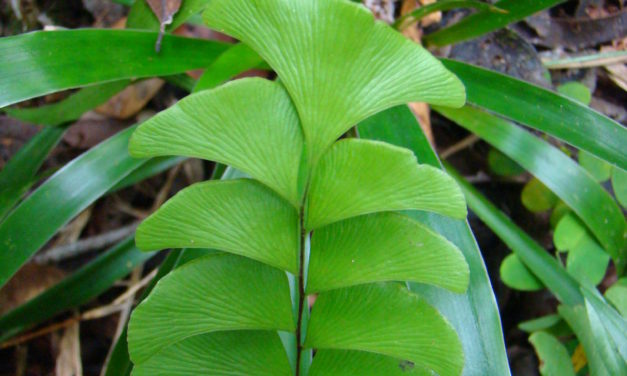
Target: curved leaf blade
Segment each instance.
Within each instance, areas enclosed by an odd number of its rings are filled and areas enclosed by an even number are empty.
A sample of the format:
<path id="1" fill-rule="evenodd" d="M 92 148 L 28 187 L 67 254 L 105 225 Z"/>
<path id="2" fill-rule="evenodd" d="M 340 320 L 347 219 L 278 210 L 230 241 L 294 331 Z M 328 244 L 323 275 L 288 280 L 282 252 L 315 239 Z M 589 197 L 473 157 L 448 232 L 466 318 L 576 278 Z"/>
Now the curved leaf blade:
<path id="1" fill-rule="evenodd" d="M 410 150 L 375 141 L 354 139 L 346 139 L 335 143 L 319 162 L 312 174 L 308 197 L 305 226 L 309 230 L 344 219 L 374 212 L 411 209 L 431 211 L 457 218 L 464 218 L 467 214 L 463 195 L 453 180 L 444 173 L 430 166 L 417 164 L 416 158 Z"/>
<path id="2" fill-rule="evenodd" d="M 298 192 L 298 174 L 303 145 L 303 139 L 297 114 L 286 91 L 279 83 L 257 78 L 236 80 L 213 90 L 193 94 L 140 125 L 131 138 L 129 148 L 131 155 L 138 157 L 149 157 L 169 155 L 180 155 L 211 160 L 230 165 L 245 172 L 270 187 L 297 207 L 301 201 Z"/>
<path id="3" fill-rule="evenodd" d="M 319 349 L 336 349 L 368 351 L 410 361 L 422 367 L 432 370 L 438 374 L 455 375 L 461 374 L 463 366 L 463 354 L 461 345 L 453 328 L 437 311 L 417 295 L 407 290 L 404 286 L 394 283 L 357 286 L 325 292 L 319 295 L 313 308 L 304 346 Z"/>
<path id="4" fill-rule="evenodd" d="M 536 277 L 525 265 L 514 252 L 506 257 L 501 264 L 499 272 L 503 283 L 514 289 L 524 291 L 537 291 L 543 289 L 544 285 Z"/>
<path id="5" fill-rule="evenodd" d="M 195 184 L 181 191 L 168 201 L 139 226 L 136 233 L 137 244 L 140 249 L 151 250 L 170 248 L 212 248 L 248 257 L 291 272 L 298 271 L 298 260 L 297 256 L 299 240 L 298 217 L 295 209 L 269 189 L 254 180 L 244 179 L 228 181 L 211 181 Z"/>
<path id="6" fill-rule="evenodd" d="M 10 213 L 0 225 L 0 244 L 4 248 L 0 254 L 0 287 L 42 246 L 57 232 L 59 228 L 101 196 L 132 171 L 142 165 L 146 161 L 131 158 L 127 151 L 128 138 L 134 129 L 131 127 L 115 135 L 69 163 L 50 178 Z"/>
<path id="7" fill-rule="evenodd" d="M 200 91 L 213 88 L 217 86 L 221 83 L 241 73 L 257 67 L 264 62 L 259 55 L 242 42 L 231 47 L 223 53 L 207 68 L 194 87 L 194 92 Z"/>
<path id="8" fill-rule="evenodd" d="M 210 27 L 231 35 L 244 42 L 260 54 L 278 74 L 298 110 L 307 143 L 310 166 L 315 164 L 326 148 L 354 124 L 377 112 L 397 104 L 418 101 L 461 107 L 465 100 L 464 89 L 456 77 L 444 69 L 440 63 L 423 48 L 405 38 L 383 23 L 374 21 L 373 15 L 363 6 L 340 0 L 307 1 L 265 0 L 252 2 L 245 0 L 215 0 L 210 2 L 204 13 L 204 18 Z"/>
<path id="9" fill-rule="evenodd" d="M 473 108 L 453 109 L 437 107 L 436 111 L 472 132 L 511 158 L 529 171 L 566 203 L 585 223 L 615 261 L 621 271 L 627 262 L 627 224 L 621 210 L 609 194 L 579 165 L 555 147 L 513 124 L 507 121 Z"/>
<path id="10" fill-rule="evenodd" d="M 217 331 L 240 330 L 280 330 L 293 331 L 295 325 L 293 321 L 289 288 L 285 273 L 260 263 L 234 255 L 219 254 L 208 256 L 192 261 L 177 269 L 161 280 L 148 298 L 135 309 L 129 324 L 128 337 L 130 355 L 135 365 L 140 365 L 168 347 L 188 337 Z"/>
<path id="11" fill-rule="evenodd" d="M 627 155 L 624 151 L 624 147 L 627 143 L 627 129 L 621 125 L 584 105 L 567 97 L 526 82 L 495 72 L 454 60 L 442 59 L 443 64 L 459 77 L 466 87 L 469 103 L 499 114 L 507 118 L 551 135 L 599 157 L 627 171 Z"/>
<path id="12" fill-rule="evenodd" d="M 276 332 L 252 331 L 234 331 L 232 332 L 217 332 L 190 337 L 166 348 L 133 370 L 133 376 L 177 376 L 200 375 L 231 376 L 289 376 L 293 374 L 282 344 Z"/>
<path id="13" fill-rule="evenodd" d="M 123 79 L 169 75 L 209 66 L 229 45 L 211 41 L 165 35 L 160 53 L 155 52 L 154 45 L 158 33 L 144 31 L 83 29 L 79 30 L 42 31 L 1 38 L 0 43 L 0 85 L 3 89 L 0 93 L 0 108 L 27 99 L 66 89 Z M 82 48 L 67 48 L 78 45 Z"/>
<path id="14" fill-rule="evenodd" d="M 529 342 L 531 342 L 540 360 L 540 373 L 544 376 L 575 376 L 575 373 L 571 359 L 565 346 L 556 338 L 552 335 L 545 332 L 539 332 L 532 334 L 529 338 Z"/>
<path id="15" fill-rule="evenodd" d="M 308 293 L 367 283 L 391 281 L 410 281 L 430 284 L 463 293 L 468 285 L 469 274 L 468 267 L 462 254 L 452 243 L 410 218 L 394 213 L 379 213 L 349 219 L 320 228 L 312 235 L 307 284 Z"/>

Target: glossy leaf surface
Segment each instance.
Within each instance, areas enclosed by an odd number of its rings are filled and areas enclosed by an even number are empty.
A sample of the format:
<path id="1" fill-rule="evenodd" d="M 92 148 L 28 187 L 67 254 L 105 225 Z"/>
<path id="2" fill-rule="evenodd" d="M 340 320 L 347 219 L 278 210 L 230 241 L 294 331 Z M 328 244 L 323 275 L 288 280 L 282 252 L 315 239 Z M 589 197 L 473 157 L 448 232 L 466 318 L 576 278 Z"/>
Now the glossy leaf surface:
<path id="1" fill-rule="evenodd" d="M 160 53 L 155 52 L 154 45 L 158 33 L 142 31 L 84 29 L 80 30 L 41 31 L 2 38 L 0 46 L 0 85 L 3 89 L 0 93 L 0 108 L 27 99 L 66 89 L 123 79 L 167 75 L 183 72 L 192 69 L 206 67 L 220 54 L 225 51 L 228 45 L 211 41 L 170 36 L 164 37 Z M 71 48 L 71 46 L 81 46 L 81 48 Z"/>
<path id="2" fill-rule="evenodd" d="M 615 261 L 621 271 L 627 261 L 627 239 L 625 235 L 627 227 L 622 211 L 611 197 L 584 169 L 558 149 L 510 122 L 473 108 L 466 107 L 462 109 L 437 108 L 438 112 L 480 137 L 507 155 L 533 174 L 567 204 L 585 223 Z"/>
<path id="3" fill-rule="evenodd" d="M 297 272 L 298 235 L 299 237 L 297 214 L 294 208 L 267 188 L 253 180 L 241 180 L 198 183 L 181 191 L 141 224 L 137 230 L 136 236 L 139 249 L 152 250 L 168 248 L 212 248 L 249 257 L 292 272 Z"/>
<path id="4" fill-rule="evenodd" d="M 0 242 L 4 250 L 0 254 L 0 287 L 42 246 L 57 232 L 59 228 L 101 196 L 130 172 L 142 165 L 146 161 L 130 158 L 127 150 L 128 140 L 134 128 L 132 127 L 119 133 L 83 154 L 65 166 L 51 177 L 9 214 L 0 225 Z"/>
<path id="5" fill-rule="evenodd" d="M 278 330 L 294 330 L 288 282 L 286 275 L 278 270 L 251 260 L 232 255 L 211 255 L 188 263 L 177 269 L 159 282 L 150 296 L 136 308 L 129 324 L 128 340 L 131 358 L 136 365 L 140 365 L 167 347 L 191 336 L 218 331 L 257 329 Z"/>
<path id="6" fill-rule="evenodd" d="M 263 0 L 252 2 L 245 0 L 215 0 L 210 2 L 203 16 L 210 27 L 228 34 L 242 41 L 258 52 L 278 74 L 297 108 L 308 145 L 309 162 L 314 164 L 328 146 L 353 125 L 373 114 L 391 106 L 412 101 L 422 101 L 444 105 L 461 106 L 464 102 L 464 90 L 457 78 L 444 69 L 438 61 L 420 46 L 408 40 L 383 23 L 375 22 L 372 13 L 364 7 L 347 1 L 329 0 L 313 1 Z"/>
<path id="7" fill-rule="evenodd" d="M 298 118 L 288 95 L 281 84 L 257 78 L 249 78 L 232 82 L 216 89 L 191 95 L 140 125 L 131 138 L 129 149 L 134 157 L 150 157 L 168 155 L 177 155 L 201 158 L 228 164 L 249 174 L 276 191 L 295 206 L 299 205 L 300 199 L 297 190 L 298 176 L 303 140 Z"/>
<path id="8" fill-rule="evenodd" d="M 576 147 L 587 151 L 627 171 L 627 155 L 624 151 L 624 146 L 627 142 L 627 129 L 613 120 L 576 101 L 540 87 L 505 75 L 458 61 L 443 59 L 444 65 L 459 77 L 466 87 L 469 104 L 481 107 L 510 119 L 558 138 Z"/>
<path id="9" fill-rule="evenodd" d="M 338 349 L 367 351 L 407 360 L 440 374 L 451 375 L 460 374 L 463 366 L 463 354 L 460 342 L 450 324 L 444 320 L 436 310 L 415 294 L 409 291 L 401 284 L 390 283 L 365 285 L 324 292 L 319 295 L 313 308 L 306 338 L 306 346 L 318 349 Z"/>
<path id="10" fill-rule="evenodd" d="M 374 212 L 411 209 L 431 211 L 457 218 L 465 218 L 466 208 L 462 193 L 450 177 L 433 167 L 424 165 L 418 165 L 416 158 L 410 150 L 379 142 L 367 140 L 348 139 L 337 142 L 322 158 L 313 173 L 309 190 L 305 226 L 309 229 L 314 229 L 343 219 Z"/>
<path id="11" fill-rule="evenodd" d="M 318 229 L 312 237 L 307 286 L 307 292 L 313 292 L 373 282 L 388 281 L 409 281 L 425 283 L 447 288 L 456 292 L 464 292 L 468 284 L 468 268 L 460 251 L 446 239 L 407 217 L 392 213 L 379 213 L 345 220 Z"/>

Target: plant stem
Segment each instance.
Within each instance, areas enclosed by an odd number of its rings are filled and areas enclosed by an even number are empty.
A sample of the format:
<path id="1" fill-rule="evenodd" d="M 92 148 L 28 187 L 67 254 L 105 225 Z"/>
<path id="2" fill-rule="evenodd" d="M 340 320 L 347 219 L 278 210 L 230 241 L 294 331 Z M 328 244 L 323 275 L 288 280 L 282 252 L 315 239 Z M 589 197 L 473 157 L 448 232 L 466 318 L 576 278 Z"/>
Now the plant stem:
<path id="1" fill-rule="evenodd" d="M 303 349 L 302 344 L 302 324 L 303 310 L 306 297 L 305 298 L 304 283 L 304 273 L 305 251 L 305 242 L 307 234 L 304 225 L 304 205 L 302 205 L 299 211 L 300 237 L 299 251 L 300 263 L 299 261 L 298 284 L 298 310 L 296 334 L 297 349 L 296 368 L 295 376 L 300 376 L 301 357 L 301 353 Z"/>

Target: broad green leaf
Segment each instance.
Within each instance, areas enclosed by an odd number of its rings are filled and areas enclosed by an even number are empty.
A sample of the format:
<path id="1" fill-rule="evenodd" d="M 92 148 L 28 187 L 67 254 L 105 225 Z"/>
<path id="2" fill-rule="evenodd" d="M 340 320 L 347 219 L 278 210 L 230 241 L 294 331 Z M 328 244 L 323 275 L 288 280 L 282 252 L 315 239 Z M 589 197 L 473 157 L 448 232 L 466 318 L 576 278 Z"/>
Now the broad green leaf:
<path id="1" fill-rule="evenodd" d="M 522 167 L 505 155 L 496 149 L 490 148 L 488 155 L 488 163 L 492 171 L 498 175 L 507 177 L 520 175 L 526 171 Z"/>
<path id="2" fill-rule="evenodd" d="M 303 142 L 298 117 L 287 93 L 279 83 L 257 78 L 249 78 L 232 82 L 213 90 L 197 93 L 189 96 L 140 125 L 131 138 L 129 148 L 132 156 L 139 157 L 150 157 L 168 155 L 180 155 L 208 159 L 231 165 L 249 174 L 276 191 L 297 207 L 301 200 L 297 191 L 298 175 Z"/>
<path id="3" fill-rule="evenodd" d="M 561 301 L 569 305 L 583 304 L 583 297 L 579 289 L 579 284 L 560 264 L 557 260 L 547 253 L 545 249 L 536 242 L 525 232 L 513 223 L 511 219 L 498 209 L 486 198 L 456 172 L 450 168 L 446 169 L 456 179 L 465 194 L 469 207 L 524 263 L 527 268 Z"/>
<path id="4" fill-rule="evenodd" d="M 295 209 L 267 188 L 254 180 L 245 179 L 229 181 L 211 181 L 195 184 L 181 191 L 167 202 L 139 226 L 136 233 L 137 244 L 140 249 L 151 250 L 170 248 L 212 248 L 245 256 L 294 273 L 298 271 L 298 260 L 297 256 L 299 240 L 298 217 Z"/>
<path id="5" fill-rule="evenodd" d="M 473 108 L 467 107 L 459 110 L 446 108 L 437 108 L 438 112 L 474 133 L 510 157 L 533 174 L 571 208 L 584 222 L 614 260 L 619 270 L 623 270 L 627 259 L 627 226 L 623 213 L 611 196 L 579 165 L 555 147 L 510 122 Z"/>
<path id="6" fill-rule="evenodd" d="M 82 89 L 71 95 L 67 98 L 57 103 L 31 108 L 8 108 L 2 109 L 11 117 L 34 124 L 54 126 L 59 125 L 79 119 L 81 115 L 105 102 L 130 84 L 131 80 L 119 80 L 100 85 L 90 86 Z"/>
<path id="7" fill-rule="evenodd" d="M 395 283 L 382 283 L 345 288 L 324 292 L 319 295 L 313 308 L 304 346 L 319 349 L 357 350 L 371 352 L 407 360 L 438 374 L 451 375 L 460 375 L 463 367 L 463 354 L 461 345 L 453 328 L 436 310 L 417 295 L 407 290 L 405 286 Z"/>
<path id="8" fill-rule="evenodd" d="M 391 106 L 414 101 L 419 101 L 460 107 L 465 101 L 464 89 L 457 78 L 444 69 L 440 63 L 423 48 L 402 36 L 384 23 L 376 22 L 370 11 L 360 5 L 341 0 L 312 1 L 308 0 L 260 0 L 252 2 L 247 0 L 212 0 L 204 13 L 204 18 L 210 27 L 228 34 L 244 42 L 256 51 L 278 74 L 289 93 L 299 113 L 308 148 L 309 161 L 312 166 L 329 146 L 350 127 L 371 115 Z"/>
<path id="9" fill-rule="evenodd" d="M 285 273 L 255 261 L 233 255 L 220 254 L 207 256 L 188 263 L 168 275 L 159 282 L 149 297 L 135 309 L 129 324 L 128 339 L 131 358 L 136 365 L 140 365 L 162 350 L 188 337 L 217 331 L 240 330 L 280 330 L 293 331 L 295 326 L 293 321 L 289 288 Z"/>
<path id="10" fill-rule="evenodd" d="M 207 68 L 194 87 L 194 92 L 200 91 L 213 88 L 217 86 L 221 83 L 243 72 L 259 66 L 263 61 L 259 55 L 242 42 L 231 47 L 223 53 Z"/>
<path id="11" fill-rule="evenodd" d="M 495 72 L 457 61 L 442 59 L 443 64 L 459 77 L 465 85 L 469 103 L 483 108 L 530 127 L 549 134 L 622 168 L 627 170 L 627 155 L 624 151 L 624 147 L 627 143 L 627 128 L 613 120 L 573 100 L 541 87 Z"/>
<path id="12" fill-rule="evenodd" d="M 604 182 L 610 179 L 612 171 L 612 166 L 606 162 L 598 158 L 591 154 L 584 151 L 580 151 L 578 157 L 579 164 L 594 177 L 595 180 L 599 182 Z"/>
<path id="13" fill-rule="evenodd" d="M 229 46 L 225 44 L 207 40 L 184 38 L 166 35 L 163 40 L 160 53 L 155 52 L 154 45 L 158 33 L 142 31 L 83 29 L 78 30 L 40 31 L 0 39 L 0 48 L 3 52 L 0 56 L 0 108 L 21 101 L 61 90 L 124 79 L 168 75 L 208 66 Z M 68 48 L 68 46 L 81 46 L 81 48 Z"/>
<path id="14" fill-rule="evenodd" d="M 537 178 L 533 178 L 525 185 L 521 193 L 521 200 L 524 206 L 530 211 L 536 213 L 548 211 L 554 207 L 558 202 L 558 197 L 539 180 Z"/>
<path id="15" fill-rule="evenodd" d="M 623 374 L 627 373 L 627 321 L 616 310 L 612 308 L 599 292 L 595 289 L 584 285 L 581 289 L 585 298 L 585 304 L 590 324 L 597 346 L 604 348 L 607 346 L 599 344 L 604 341 L 607 341 L 608 347 L 612 349 L 612 354 L 608 354 L 607 350 L 603 354 L 606 358 L 606 364 L 615 362 L 609 358 L 616 359 L 616 363 L 621 372 L 615 374 Z"/>
<path id="16" fill-rule="evenodd" d="M 62 138 L 65 131 L 65 127 L 48 127 L 41 130 L 34 136 L 8 161 L 0 172 L 0 223 L 19 201 L 22 197 L 35 182 L 35 177 L 38 171 L 50 152 Z"/>
<path id="17" fill-rule="evenodd" d="M 614 283 L 605 293 L 605 298 L 614 305 L 614 306 L 626 320 L 627 318 L 627 277 L 623 277 Z"/>
<path id="18" fill-rule="evenodd" d="M 227 331 L 198 335 L 184 339 L 166 348 L 133 370 L 133 376 L 174 376 L 203 375 L 228 376 L 292 376 L 292 371 L 287 359 L 283 346 L 276 332 L 262 331 Z"/>
<path id="19" fill-rule="evenodd" d="M 0 287 L 41 247 L 66 223 L 100 197 L 124 177 L 143 164 L 145 160 L 134 159 L 129 156 L 127 150 L 128 139 L 134 128 L 132 127 L 119 133 L 83 154 L 59 170 L 9 214 L 0 225 L 0 244 L 2 248 L 0 255 Z"/>
<path id="20" fill-rule="evenodd" d="M 410 361 L 397 359 L 387 356 L 363 351 L 331 350 L 325 349 L 317 352 L 311 367 L 309 376 L 352 376 L 357 374 L 360 376 L 422 376 L 433 375 L 432 373 Z"/>
<path id="21" fill-rule="evenodd" d="M 627 208 L 627 171 L 623 170 L 619 168 L 614 168 L 612 174 L 612 188 L 616 197 L 617 201 L 625 208 Z"/>
<path id="22" fill-rule="evenodd" d="M 545 332 L 538 332 L 533 334 L 529 338 L 529 342 L 531 342 L 540 360 L 540 372 L 542 376 L 575 376 L 575 373 L 571 359 L 565 346 L 555 337 Z"/>
<path id="23" fill-rule="evenodd" d="M 518 324 L 518 328 L 526 332 L 531 333 L 539 331 L 548 329 L 562 322 L 562 318 L 557 314 L 551 314 L 539 318 L 525 321 Z"/>
<path id="24" fill-rule="evenodd" d="M 598 243 L 584 230 L 584 236 L 578 244 L 568 252 L 566 265 L 567 271 L 584 285 L 598 285 L 604 278 L 610 259 L 608 254 L 604 252 Z"/>
<path id="25" fill-rule="evenodd" d="M 457 294 L 440 288 L 410 282 L 410 290 L 418 292 L 443 315 L 451 322 L 460 337 L 464 352 L 464 375 L 505 375 L 510 374 L 503 338 L 499 314 L 490 282 L 479 249 L 467 222 L 452 219 L 432 213 L 415 211 L 407 214 L 441 234 L 451 241 L 463 252 L 470 269 L 470 285 L 465 294 Z M 421 162 L 441 169 L 440 162 L 423 133 L 413 114 L 407 106 L 399 106 L 383 112 L 361 123 L 358 128 L 360 136 L 388 142 L 411 149 Z"/>
<path id="26" fill-rule="evenodd" d="M 503 282 L 508 286 L 514 289 L 525 291 L 535 291 L 543 289 L 544 285 L 538 280 L 524 264 L 516 254 L 510 254 L 502 261 L 500 268 L 500 275 Z"/>
<path id="27" fill-rule="evenodd" d="M 557 91 L 562 94 L 587 106 L 590 104 L 592 96 L 590 91 L 587 86 L 575 81 L 576 82 L 569 82 L 561 85 L 557 87 Z"/>
<path id="28" fill-rule="evenodd" d="M 0 341 L 27 328 L 32 325 L 42 322 L 61 312 L 86 303 L 109 288 L 116 281 L 123 277 L 140 264 L 155 255 L 150 253 L 142 252 L 135 248 L 132 239 L 128 239 L 108 250 L 57 284 L 20 306 L 0 317 Z"/>
<path id="29" fill-rule="evenodd" d="M 542 10 L 552 7 L 565 1 L 566 0 L 502 0 L 492 4 L 505 12 L 493 12 L 489 10 L 483 10 L 465 18 L 452 26 L 448 27 L 427 35 L 424 39 L 426 43 L 436 46 L 442 46 L 471 39 L 484 34 L 501 28 L 511 23 L 524 19 L 524 18 Z"/>
<path id="30" fill-rule="evenodd" d="M 452 179 L 442 172 L 430 166 L 418 164 L 415 156 L 410 150 L 375 141 L 352 139 L 347 139 L 336 142 L 320 161 L 313 172 L 309 189 L 305 227 L 309 229 L 314 229 L 343 219 L 374 212 L 410 209 L 431 211 L 457 218 L 464 218 L 467 214 L 463 195 Z"/>
<path id="31" fill-rule="evenodd" d="M 308 293 L 373 282 L 394 281 L 411 281 L 430 284 L 446 288 L 462 294 L 468 286 L 469 273 L 468 267 L 462 254 L 455 246 L 440 235 L 435 233 L 419 223 L 405 216 L 393 213 L 379 213 L 349 219 L 320 228 L 314 232 L 311 243 L 307 285 Z"/>

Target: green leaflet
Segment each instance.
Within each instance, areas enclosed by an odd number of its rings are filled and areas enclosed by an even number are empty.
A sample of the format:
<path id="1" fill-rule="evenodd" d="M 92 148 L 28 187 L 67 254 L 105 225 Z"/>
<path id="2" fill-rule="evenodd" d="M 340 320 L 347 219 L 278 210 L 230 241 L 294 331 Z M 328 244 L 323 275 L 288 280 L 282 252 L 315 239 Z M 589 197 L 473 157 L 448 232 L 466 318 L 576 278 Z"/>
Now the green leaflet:
<path id="1" fill-rule="evenodd" d="M 545 332 L 538 332 L 533 334 L 529 337 L 529 341 L 533 344 L 535 350 L 540 360 L 540 372 L 542 376 L 575 376 L 575 373 L 571 359 L 565 346 L 555 337 Z"/>
<path id="2" fill-rule="evenodd" d="M 312 174 L 307 204 L 305 228 L 314 229 L 336 221 L 364 214 L 382 211 L 414 209 L 430 211 L 458 218 L 464 218 L 466 214 L 465 202 L 460 189 L 450 177 L 433 167 L 417 164 L 416 158 L 410 150 L 375 141 L 352 139 L 346 139 L 335 143 L 319 162 Z"/>
<path id="3" fill-rule="evenodd" d="M 627 277 L 623 277 L 614 283 L 605 293 L 605 298 L 612 303 L 614 307 L 618 310 L 623 317 L 627 319 Z"/>
<path id="4" fill-rule="evenodd" d="M 42 31 L 1 38 L 0 43 L 0 88 L 0 108 L 27 99 L 66 89 L 123 79 L 167 75 L 184 72 L 191 69 L 206 67 L 220 54 L 225 51 L 228 45 L 211 41 L 165 35 L 160 53 L 155 52 L 154 45 L 158 33 L 142 31 L 84 29 L 79 30 Z M 68 48 L 68 46 L 81 46 L 81 48 Z"/>
<path id="5" fill-rule="evenodd" d="M 511 288 L 523 291 L 535 291 L 543 289 L 544 285 L 539 281 L 523 263 L 516 254 L 510 254 L 502 261 L 500 268 L 500 275 L 503 282 Z"/>
<path id="6" fill-rule="evenodd" d="M 462 294 L 468 286 L 469 272 L 461 252 L 449 241 L 408 217 L 392 213 L 379 213 L 349 219 L 320 228 L 312 235 L 307 288 L 308 293 L 360 284 L 384 281 L 410 281 L 431 284 L 449 289 Z"/>
<path id="7" fill-rule="evenodd" d="M 612 197 L 579 165 L 555 147 L 513 124 L 507 121 L 471 107 L 465 107 L 461 109 L 437 108 L 438 112 L 477 135 L 507 155 L 533 174 L 571 208 L 586 224 L 591 231 L 615 261 L 619 270 L 622 270 L 627 262 L 627 240 L 625 236 L 627 228 L 624 215 Z"/>
<path id="8" fill-rule="evenodd" d="M 202 158 L 228 164 L 249 174 L 280 194 L 297 207 L 301 201 L 297 188 L 298 176 L 303 139 L 297 115 L 285 90 L 279 83 L 257 78 L 249 78 L 232 82 L 210 91 L 205 91 L 191 95 L 141 125 L 131 138 L 129 148 L 132 156 L 139 157 L 150 157 L 168 155 L 180 155 Z"/>
<path id="9" fill-rule="evenodd" d="M 531 333 L 542 330 L 545 330 L 555 326 L 556 325 L 561 322 L 563 322 L 562 318 L 557 314 L 551 314 L 542 317 L 522 322 L 518 324 L 518 328 L 526 332 Z"/>
<path id="10" fill-rule="evenodd" d="M 160 351 L 188 337 L 216 331 L 257 329 L 272 330 L 294 330 L 289 289 L 286 275 L 278 270 L 251 260 L 232 255 L 221 254 L 207 256 L 188 263 L 171 273 L 159 282 L 150 296 L 136 308 L 129 324 L 128 336 L 130 357 L 136 365 L 140 365 L 154 356 L 160 357 Z"/>
<path id="11" fill-rule="evenodd" d="M 177 376 L 200 375 L 231 376 L 291 376 L 292 372 L 282 344 L 276 332 L 262 331 L 227 331 L 198 335 L 187 338 L 173 345 L 166 348 L 152 358 L 136 367 L 133 371 L 133 376 Z"/>
<path id="12" fill-rule="evenodd" d="M 225 81 L 241 73 L 253 68 L 257 67 L 264 62 L 259 55 L 242 42 L 231 47 L 223 53 L 207 68 L 194 87 L 194 92 L 200 91 L 213 88 Z"/>
<path id="13" fill-rule="evenodd" d="M 313 308 L 306 338 L 305 346 L 320 349 L 336 349 L 368 351 L 407 360 L 442 375 L 457 375 L 461 373 L 463 364 L 463 356 L 461 345 L 452 327 L 436 310 L 415 294 L 402 285 L 394 283 L 364 285 L 325 292 L 320 294 Z M 360 369 L 355 370 L 355 374 L 361 374 Z"/>
<path id="14" fill-rule="evenodd" d="M 357 372 L 361 376 L 431 376 L 432 373 L 408 360 L 401 360 L 378 354 L 360 351 L 332 350 L 318 350 L 310 371 L 309 376 L 354 376 Z"/>
<path id="15" fill-rule="evenodd" d="M 210 27 L 228 34 L 244 42 L 260 54 L 278 74 L 289 93 L 299 114 L 308 146 L 309 164 L 313 165 L 327 148 L 341 135 L 353 125 L 373 114 L 391 106 L 412 101 L 419 101 L 459 107 L 465 102 L 464 88 L 456 77 L 444 69 L 441 64 L 423 48 L 405 38 L 383 23 L 374 21 L 372 14 L 363 6 L 339 0 L 258 0 L 253 2 L 246 0 L 212 0 L 206 8 L 204 18 Z"/>
<path id="16" fill-rule="evenodd" d="M 228 181 L 213 181 L 198 183 L 181 191 L 141 224 L 137 230 L 136 236 L 138 247 L 144 250 L 152 250 L 168 248 L 211 248 L 246 256 L 294 273 L 298 271 L 298 260 L 297 256 L 299 231 L 297 214 L 294 208 L 267 188 L 253 180 L 244 179 Z"/>

